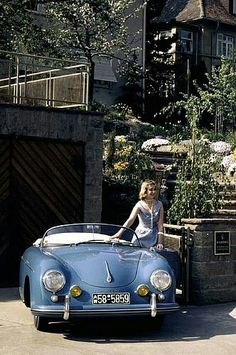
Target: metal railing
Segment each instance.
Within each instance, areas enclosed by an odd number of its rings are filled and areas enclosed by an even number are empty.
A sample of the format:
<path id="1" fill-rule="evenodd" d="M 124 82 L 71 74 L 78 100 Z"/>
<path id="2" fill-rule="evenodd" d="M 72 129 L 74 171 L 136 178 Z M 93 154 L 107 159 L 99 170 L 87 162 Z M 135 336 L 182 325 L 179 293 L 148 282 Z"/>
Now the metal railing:
<path id="1" fill-rule="evenodd" d="M 78 107 L 87 110 L 88 106 L 89 78 L 90 67 L 82 57 L 80 64 L 75 61 L 44 57 L 4 51 L 0 51 L 0 102 L 30 105 L 35 105 L 60 108 L 71 107 Z"/>
<path id="2" fill-rule="evenodd" d="M 165 246 L 174 249 L 178 251 L 180 257 L 181 267 L 181 278 L 180 287 L 182 294 L 182 302 L 189 303 L 190 299 L 190 255 L 191 249 L 193 245 L 193 240 L 192 233 L 189 227 L 182 226 L 169 224 L 164 223 L 164 230 Z"/>

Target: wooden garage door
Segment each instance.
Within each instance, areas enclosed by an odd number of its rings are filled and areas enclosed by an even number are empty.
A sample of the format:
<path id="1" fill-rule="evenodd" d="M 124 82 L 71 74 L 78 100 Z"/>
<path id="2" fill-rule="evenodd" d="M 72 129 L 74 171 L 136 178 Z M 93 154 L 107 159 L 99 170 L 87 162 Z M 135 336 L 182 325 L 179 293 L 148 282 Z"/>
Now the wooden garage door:
<path id="1" fill-rule="evenodd" d="M 48 228 L 57 224 L 83 222 L 83 198 L 84 156 L 82 144 L 50 141 L 10 138 L 12 139 L 0 139 L 0 271 L 0 286 L 16 281 L 20 256 L 23 251 Z"/>

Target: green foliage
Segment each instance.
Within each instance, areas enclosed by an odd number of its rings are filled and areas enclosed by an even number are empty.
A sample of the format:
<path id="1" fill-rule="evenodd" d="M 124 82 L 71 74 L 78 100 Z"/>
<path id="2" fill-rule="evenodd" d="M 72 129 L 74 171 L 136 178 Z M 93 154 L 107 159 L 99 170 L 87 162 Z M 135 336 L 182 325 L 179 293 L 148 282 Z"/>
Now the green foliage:
<path id="1" fill-rule="evenodd" d="M 202 130 L 202 134 L 203 134 L 205 138 L 212 142 L 221 141 L 223 141 L 230 144 L 232 147 L 236 147 L 236 132 L 232 131 L 228 131 L 220 133 L 215 133 L 214 131 L 210 130 Z"/>
<path id="2" fill-rule="evenodd" d="M 203 91 L 204 97 L 207 107 L 207 111 L 212 114 L 215 118 L 215 131 L 222 133 L 228 126 L 232 127 L 234 123 L 234 119 L 236 114 L 236 103 L 235 105 L 236 97 L 236 51 L 232 58 L 228 59 L 222 58 L 221 61 L 221 65 L 218 67 L 213 67 L 211 73 L 207 74 L 208 82 L 205 86 Z"/>
<path id="3" fill-rule="evenodd" d="M 226 142 L 230 144 L 231 144 L 232 147 L 236 148 L 236 133 L 235 131 L 233 132 L 227 132 L 224 139 L 225 141 Z"/>
<path id="4" fill-rule="evenodd" d="M 132 108 L 132 110 L 135 114 L 139 116 L 142 114 L 144 98 L 143 95 L 142 83 L 143 75 L 143 70 L 138 62 L 138 58 L 135 52 L 129 61 L 122 62 L 119 68 L 119 72 L 125 82 L 122 88 L 122 94 L 118 100 Z"/>
<path id="5" fill-rule="evenodd" d="M 132 14 L 130 8 L 134 5 L 135 1 L 131 0 L 126 1 L 122 0 L 117 1 L 113 0 L 103 0 L 89 1 L 81 0 L 61 1 L 40 0 L 45 6 L 46 14 L 51 20 L 51 22 L 54 26 L 54 30 L 57 34 L 53 39 L 57 48 L 66 53 L 67 57 L 76 58 L 82 53 L 90 62 L 93 56 L 113 56 L 115 51 L 127 49 L 127 23 L 128 19 L 136 16 L 137 6 L 134 7 Z"/>
<path id="6" fill-rule="evenodd" d="M 223 128 L 227 124 L 231 122 L 236 112 L 235 99 L 236 90 L 235 81 L 235 70 L 234 59 L 230 60 L 222 60 L 221 68 L 213 69 L 211 76 L 208 77 L 208 84 L 202 88 L 196 85 L 196 95 L 189 96 L 184 94 L 182 99 L 168 106 L 164 111 L 176 110 L 186 115 L 188 125 L 191 131 L 191 139 L 192 143 L 187 157 L 180 166 L 178 171 L 175 192 L 171 207 L 168 213 L 169 222 L 180 224 L 182 218 L 208 217 L 220 207 L 222 200 L 220 196 L 220 187 L 217 176 L 221 171 L 220 164 L 203 143 L 203 137 L 200 137 L 200 143 L 196 141 L 199 134 L 199 122 L 205 112 L 212 114 L 216 117 L 215 130 L 215 137 L 205 132 L 204 138 L 208 137 L 213 141 L 225 136 Z M 220 118 L 221 126 L 218 124 Z M 235 137 L 232 133 L 231 139 Z M 221 179 L 225 179 L 222 174 Z"/>
<path id="7" fill-rule="evenodd" d="M 16 0 L 12 1 L 6 0 L 0 0 L 0 24 L 1 22 L 0 31 L 0 50 L 15 51 L 19 50 L 19 43 L 22 37 L 26 31 L 26 27 L 30 27 L 32 21 L 31 20 L 28 12 L 27 11 L 27 6 L 28 0 Z"/>
<path id="8" fill-rule="evenodd" d="M 150 157 L 139 149 L 137 145 L 134 141 L 130 142 L 127 136 L 115 136 L 115 133 L 113 132 L 105 143 L 104 152 L 104 177 L 105 181 L 109 181 L 110 184 L 117 184 L 134 187 L 139 187 L 143 176 L 143 171 L 153 168 L 153 163 Z"/>
<path id="9" fill-rule="evenodd" d="M 195 94 L 190 95 L 182 94 L 182 99 L 168 105 L 162 111 L 170 116 L 174 113 L 186 117 L 191 129 L 198 126 L 200 121 L 203 125 L 205 117 L 208 119 L 213 118 L 214 122 L 215 134 L 220 135 L 230 130 L 234 130 L 235 126 L 236 106 L 236 52 L 231 59 L 221 59 L 221 65 L 218 67 L 213 67 L 210 74 L 206 74 L 207 81 L 208 82 L 201 87 L 195 83 Z"/>
<path id="10" fill-rule="evenodd" d="M 129 106 L 123 103 L 118 103 L 109 107 L 108 111 L 106 113 L 105 118 L 109 120 L 118 120 L 125 121 L 129 119 L 130 115 L 132 115 L 132 112 Z"/>
<path id="11" fill-rule="evenodd" d="M 144 119 L 152 123 L 164 123 L 163 116 L 160 115 L 161 108 L 167 104 L 172 99 L 174 83 L 174 78 L 176 67 L 175 62 L 173 59 L 173 55 L 170 51 L 172 44 L 176 42 L 176 37 L 163 27 L 160 27 L 156 20 L 155 20 L 160 13 L 164 2 L 150 0 L 147 5 L 147 20 L 146 43 L 146 60 L 145 83 L 145 110 Z"/>
<path id="12" fill-rule="evenodd" d="M 89 100 L 93 101 L 94 76 L 96 60 L 100 58 L 107 59 L 118 57 L 122 60 L 128 60 L 130 54 L 134 49 L 129 40 L 128 29 L 128 21 L 135 17 L 141 8 L 141 6 L 136 4 L 135 0 L 79 0 L 63 1 L 39 0 L 45 7 L 46 17 L 51 29 L 53 29 L 49 35 L 48 41 L 53 45 L 58 56 L 78 60 L 78 57 L 85 57 L 90 65 Z M 132 38 L 134 42 L 135 33 Z"/>
<path id="13" fill-rule="evenodd" d="M 196 148 L 195 164 L 193 165 L 192 157 L 189 155 L 183 160 L 178 170 L 174 197 L 168 212 L 168 219 L 170 223 L 174 223 L 181 224 L 181 219 L 184 218 L 208 217 L 220 207 L 222 198 L 220 196 L 220 185 L 216 178 L 220 170 L 220 165 L 218 161 L 213 158 L 208 148 L 201 142 Z"/>

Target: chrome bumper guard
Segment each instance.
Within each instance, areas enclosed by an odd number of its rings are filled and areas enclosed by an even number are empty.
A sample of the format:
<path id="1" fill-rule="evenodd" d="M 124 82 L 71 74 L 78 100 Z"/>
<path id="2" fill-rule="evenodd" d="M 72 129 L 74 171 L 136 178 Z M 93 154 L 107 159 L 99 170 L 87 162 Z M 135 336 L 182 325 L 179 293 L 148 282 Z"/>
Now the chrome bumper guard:
<path id="1" fill-rule="evenodd" d="M 64 320 L 68 320 L 70 315 L 70 305 L 69 307 L 70 300 L 70 296 L 69 294 L 65 296 L 64 311 L 63 318 Z M 151 296 L 150 301 L 151 313 L 151 317 L 155 317 L 157 313 L 156 300 L 156 294 L 152 293 Z"/>
<path id="2" fill-rule="evenodd" d="M 151 317 L 155 317 L 157 313 L 156 302 L 156 294 L 152 293 L 151 296 L 150 302 L 151 310 Z"/>
<path id="3" fill-rule="evenodd" d="M 63 319 L 66 320 L 70 319 L 69 318 L 69 310 L 70 312 L 69 306 L 70 298 L 69 294 L 65 296 L 64 311 Z"/>

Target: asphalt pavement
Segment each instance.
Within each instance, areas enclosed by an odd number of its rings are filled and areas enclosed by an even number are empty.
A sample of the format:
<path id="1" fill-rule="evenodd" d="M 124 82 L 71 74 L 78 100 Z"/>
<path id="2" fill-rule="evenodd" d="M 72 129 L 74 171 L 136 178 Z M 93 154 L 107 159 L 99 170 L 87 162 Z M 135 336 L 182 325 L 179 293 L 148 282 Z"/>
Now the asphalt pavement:
<path id="1" fill-rule="evenodd" d="M 180 311 L 167 315 L 160 330 L 153 325 L 149 326 L 140 320 L 108 319 L 92 319 L 73 324 L 57 323 L 51 325 L 49 332 L 45 333 L 37 331 L 34 327 L 32 315 L 20 300 L 17 288 L 0 288 L 0 354 L 28 355 L 35 354 L 59 355 L 63 354 L 120 355 L 139 354 L 144 353 L 148 355 L 175 355 L 179 354 L 188 355 L 202 354 L 207 355 L 236 355 L 236 302 L 202 306 L 189 305 L 181 307 Z"/>

